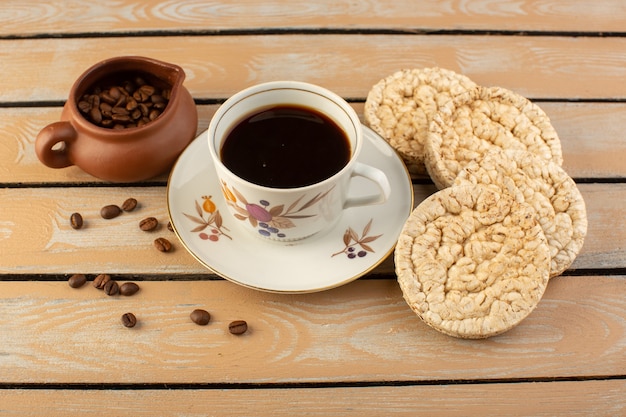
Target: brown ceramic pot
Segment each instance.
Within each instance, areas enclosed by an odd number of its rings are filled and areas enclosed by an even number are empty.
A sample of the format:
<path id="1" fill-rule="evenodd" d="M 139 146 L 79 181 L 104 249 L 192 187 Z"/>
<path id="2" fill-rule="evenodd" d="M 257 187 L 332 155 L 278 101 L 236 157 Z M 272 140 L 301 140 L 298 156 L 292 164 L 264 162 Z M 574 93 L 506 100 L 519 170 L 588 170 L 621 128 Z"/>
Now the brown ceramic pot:
<path id="1" fill-rule="evenodd" d="M 185 74 L 180 66 L 145 57 L 129 56 L 108 59 L 97 63 L 82 74 L 73 85 L 61 115 L 61 121 L 50 124 L 40 131 L 36 139 L 36 153 L 41 162 L 50 168 L 62 168 L 75 165 L 91 175 L 111 182 L 130 182 L 144 180 L 166 172 L 196 134 L 198 117 L 196 106 L 189 92 L 183 85 Z M 142 126 L 118 130 L 98 126 L 89 121 L 79 110 L 77 103 L 85 93 L 102 82 L 120 79 L 129 74 L 138 74 L 145 78 L 149 83 L 171 89 L 170 100 L 163 112 L 154 120 Z"/>

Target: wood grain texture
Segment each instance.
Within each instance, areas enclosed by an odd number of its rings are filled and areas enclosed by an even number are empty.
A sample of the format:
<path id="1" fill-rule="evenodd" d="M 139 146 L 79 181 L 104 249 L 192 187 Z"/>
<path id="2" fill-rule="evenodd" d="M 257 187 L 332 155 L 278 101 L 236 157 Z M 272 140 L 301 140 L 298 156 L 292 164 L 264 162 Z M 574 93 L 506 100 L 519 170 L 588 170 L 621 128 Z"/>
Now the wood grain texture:
<path id="1" fill-rule="evenodd" d="M 626 223 L 622 220 L 626 189 L 624 133 L 626 129 L 626 3 L 621 0 L 507 0 L 419 1 L 353 0 L 287 1 L 118 0 L 109 2 L 6 0 L 0 9 L 0 358 L 0 416 L 52 415 L 187 416 L 225 415 L 424 416 L 626 416 Z M 278 79 L 297 79 L 322 85 L 350 100 L 361 115 L 368 90 L 382 78 L 402 68 L 441 66 L 465 74 L 481 85 L 506 87 L 534 100 L 546 110 L 562 140 L 565 170 L 578 180 L 587 205 L 589 224 L 588 238 L 569 275 L 552 279 L 541 302 L 528 318 L 509 332 L 487 340 L 458 340 L 427 327 L 407 306 L 396 280 L 391 256 L 366 277 L 330 291 L 299 295 L 271 294 L 247 289 L 218 278 L 193 259 L 167 227 L 166 174 L 138 186 L 105 184 L 75 168 L 48 170 L 35 158 L 34 141 L 39 130 L 56 119 L 75 79 L 91 65 L 107 57 L 139 54 L 179 64 L 187 71 L 185 85 L 200 105 L 198 132 L 205 130 L 219 102 L 251 84 Z M 137 280 L 142 289 L 132 297 L 108 296 L 89 285 L 73 290 L 64 279 L 76 271 L 89 274 L 110 273 L 119 281 Z M 121 204 L 128 196 L 139 199 L 139 209 L 111 220 L 102 220 L 98 211 L 105 204 Z M 188 316 L 194 308 L 206 308 L 213 317 L 208 326 L 196 326 Z M 247 319 L 251 329 L 241 337 L 229 334 L 227 326 L 234 319 Z M 156 236 L 170 237 L 176 249 L 164 255 L 151 245 Z M 436 190 L 421 179 L 414 184 L 416 205 Z M 155 215 L 162 226 L 150 234 L 138 229 L 140 219 Z M 68 218 L 77 210 L 85 217 L 85 229 L 72 230 Z M 124 328 L 119 317 L 133 311 L 140 323 L 133 329 Z"/>
<path id="2" fill-rule="evenodd" d="M 586 276 L 553 278 L 538 307 L 518 326 L 505 334 L 486 340 L 461 340 L 444 335 L 424 325 L 405 303 L 395 280 L 362 280 L 327 292 L 302 295 L 269 294 L 247 289 L 224 281 L 140 282 L 141 290 L 133 297 L 109 297 L 89 284 L 77 290 L 69 287 L 66 282 L 0 282 L 0 316 L 11 318 L 3 323 L 0 335 L 0 382 L 5 383 L 224 383 L 281 383 L 418 381 L 569 377 L 597 377 L 626 374 L 626 307 L 623 301 L 626 294 L 626 276 Z M 212 314 L 212 321 L 204 328 L 192 323 L 188 315 L 194 308 L 204 308 Z M 240 337 L 227 333 L 228 322 L 244 318 L 249 324 L 249 331 Z M 138 325 L 130 330 L 121 325 L 120 316 L 131 311 L 137 316 Z"/>
<path id="3" fill-rule="evenodd" d="M 372 85 L 389 74 L 403 68 L 440 66 L 465 74 L 479 84 L 505 87 L 531 98 L 601 99 L 626 98 L 626 38 L 470 36 L 436 35 L 293 35 L 141 37 L 66 39 L 27 39 L 4 42 L 0 54 L 4 74 L 2 85 L 12 88 L 0 88 L 0 102 L 65 100 L 75 79 L 86 69 L 100 60 L 114 56 L 139 54 L 179 64 L 187 73 L 186 85 L 195 98 L 224 98 L 252 84 L 279 79 L 296 79 L 322 85 L 345 97 L 364 98 Z"/>
<path id="4" fill-rule="evenodd" d="M 64 391 L 23 389 L 0 392 L 0 414 L 9 417 L 24 417 L 45 415 L 49 417 L 101 416 L 104 409 L 120 417 L 185 416 L 214 416 L 233 417 L 267 415 L 278 417 L 309 416 L 337 417 L 358 416 L 400 416 L 465 417 L 469 415 L 478 415 L 486 417 L 517 416 L 545 417 L 559 415 L 571 417 L 616 417 L 626 412 L 626 381 L 612 381 L 556 382 L 501 384 L 483 384 L 423 386 L 339 388 L 295 388 L 286 390 L 270 389 L 211 389 L 175 390 L 99 390 L 95 391 L 71 390 Z"/>
<path id="5" fill-rule="evenodd" d="M 206 269 L 189 255 L 173 233 L 164 228 L 168 218 L 165 187 L 92 188 L 87 187 L 52 190 L 47 188 L 0 189 L 0 201 L 5 202 L 0 217 L 0 274 L 55 274 L 72 272 L 95 273 L 106 272 L 132 274 L 207 274 Z M 626 184 L 581 184 L 579 188 L 586 202 L 589 222 L 588 233 L 582 250 L 571 268 L 626 268 L 626 223 L 616 220 L 622 218 L 623 204 L 626 199 Z M 141 208 L 111 220 L 105 220 L 100 217 L 100 208 L 108 204 L 121 204 L 128 196 L 140 200 Z M 163 225 L 157 232 L 145 233 L 138 228 L 139 220 L 149 216 L 155 216 Z M 174 250 L 166 254 L 156 251 L 151 243 L 157 236 L 168 237 L 174 244 Z M 418 184 L 414 186 L 415 205 L 435 191 L 435 186 Z M 85 220 L 85 227 L 78 231 L 70 228 L 69 217 L 74 212 L 80 212 Z M 374 272 L 381 274 L 393 274 L 393 264 L 390 259 L 379 266 Z"/>
<path id="6" fill-rule="evenodd" d="M 441 29 L 454 30 L 511 30 L 520 31 L 537 30 L 560 31 L 623 31 L 626 9 L 620 0 L 587 1 L 583 0 L 531 0 L 496 2 L 484 0 L 458 2 L 426 1 L 414 2 L 407 0 L 397 1 L 371 0 L 354 3 L 346 0 L 296 1 L 265 1 L 249 0 L 234 2 L 223 1 L 205 2 L 194 0 L 139 3 L 130 0 L 116 1 L 115 7 L 103 8 L 100 4 L 73 0 L 63 2 L 4 0 L 0 15 L 0 35 L 20 35 L 107 32 L 143 31 L 166 30 L 207 30 L 288 28 L 309 29 L 325 28 L 423 30 Z"/>
<path id="7" fill-rule="evenodd" d="M 623 145 L 623 133 L 626 129 L 626 103 L 538 103 L 548 114 L 561 139 L 564 157 L 564 168 L 573 178 L 626 178 L 626 149 Z M 0 125 L 4 127 L 0 134 L 0 183 L 59 183 L 102 182 L 75 167 L 64 169 L 51 169 L 45 166 L 37 159 L 34 149 L 35 138 L 43 127 L 58 120 L 60 113 L 60 108 L 0 108 Z M 199 117 L 198 135 L 206 129 L 218 105 L 199 105 L 198 110 Z M 352 104 L 363 120 L 363 103 Z M 165 182 L 168 175 L 164 175 L 156 179 Z"/>

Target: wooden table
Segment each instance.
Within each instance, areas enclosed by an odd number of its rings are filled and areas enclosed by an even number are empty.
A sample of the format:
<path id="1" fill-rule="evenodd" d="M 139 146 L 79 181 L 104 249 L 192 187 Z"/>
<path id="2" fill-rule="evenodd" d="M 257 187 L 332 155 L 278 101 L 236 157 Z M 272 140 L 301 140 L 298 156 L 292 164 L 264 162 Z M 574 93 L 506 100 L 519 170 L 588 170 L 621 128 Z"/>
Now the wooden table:
<path id="1" fill-rule="evenodd" d="M 122 0 L 107 8 L 99 2 L 6 0 L 0 12 L 0 412 L 1 416 L 155 415 L 200 416 L 212 415 L 331 416 L 364 415 L 515 415 L 626 416 L 626 224 L 623 211 L 626 198 L 626 4 L 621 0 L 547 0 L 443 2 L 379 1 L 165 1 L 140 3 Z M 263 81 L 296 79 L 322 85 L 344 96 L 362 114 L 364 100 L 372 84 L 399 69 L 438 66 L 463 73 L 481 85 L 499 85 L 531 98 L 547 112 L 562 140 L 565 170 L 575 179 L 587 203 L 589 229 L 584 248 L 568 272 L 552 280 L 538 308 L 516 328 L 500 336 L 476 342 L 448 337 L 425 326 L 403 301 L 390 257 L 365 277 L 340 288 L 306 295 L 273 294 L 251 290 L 221 279 L 199 264 L 164 226 L 157 233 L 171 238 L 176 250 L 165 255 L 152 248 L 152 236 L 135 227 L 142 217 L 156 216 L 163 226 L 168 220 L 166 201 L 167 175 L 137 184 L 107 184 L 74 167 L 55 171 L 42 165 L 34 154 L 34 139 L 41 128 L 57 119 L 73 81 L 88 67 L 106 57 L 139 54 L 182 65 L 199 112 L 198 132 L 205 130 L 218 105 L 238 90 Z M 138 282 L 142 290 L 133 297 L 108 297 L 89 285 L 75 291 L 66 282 L 72 273 L 110 274 L 117 280 Z M 141 209 L 106 223 L 98 215 L 103 204 L 119 204 L 130 196 L 139 200 Z M 193 308 L 205 308 L 213 314 L 211 324 L 200 328 L 188 319 Z M 414 179 L 415 204 L 436 190 L 427 179 Z M 232 319 L 247 319 L 251 330 L 238 338 L 226 329 Z M 136 313 L 140 324 L 132 330 L 122 327 L 119 316 L 128 311 Z M 72 230 L 67 219 L 76 210 L 86 218 L 85 229 Z"/>

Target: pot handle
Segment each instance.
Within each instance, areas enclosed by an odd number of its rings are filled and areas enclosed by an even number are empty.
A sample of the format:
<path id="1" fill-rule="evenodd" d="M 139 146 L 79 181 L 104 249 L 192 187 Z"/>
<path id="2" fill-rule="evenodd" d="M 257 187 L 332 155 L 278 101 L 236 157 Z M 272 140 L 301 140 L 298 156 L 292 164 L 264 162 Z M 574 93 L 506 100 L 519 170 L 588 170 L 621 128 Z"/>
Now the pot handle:
<path id="1" fill-rule="evenodd" d="M 70 159 L 68 151 L 70 146 L 77 139 L 77 132 L 69 121 L 60 121 L 48 125 L 41 130 L 36 138 L 35 147 L 36 154 L 42 163 L 47 166 L 53 168 L 62 168 L 74 165 Z"/>

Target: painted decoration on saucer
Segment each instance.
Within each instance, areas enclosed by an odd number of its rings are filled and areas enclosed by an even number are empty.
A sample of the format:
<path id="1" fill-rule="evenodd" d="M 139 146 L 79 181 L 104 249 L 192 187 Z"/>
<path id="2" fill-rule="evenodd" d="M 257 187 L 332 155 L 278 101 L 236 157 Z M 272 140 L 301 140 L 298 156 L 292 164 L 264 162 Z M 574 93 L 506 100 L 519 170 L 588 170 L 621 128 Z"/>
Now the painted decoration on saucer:
<path id="1" fill-rule="evenodd" d="M 376 235 L 371 235 L 369 234 L 373 219 L 370 219 L 360 236 L 355 231 L 351 226 L 343 233 L 343 242 L 345 246 L 341 251 L 332 254 L 331 257 L 333 257 L 344 253 L 349 259 L 362 258 L 366 256 L 368 252 L 375 252 L 374 248 L 370 244 L 382 236 L 382 234 Z"/>

